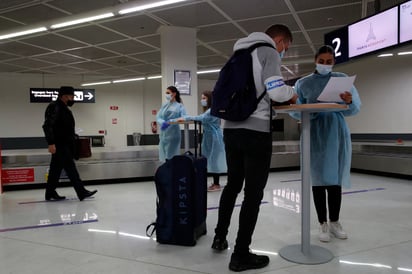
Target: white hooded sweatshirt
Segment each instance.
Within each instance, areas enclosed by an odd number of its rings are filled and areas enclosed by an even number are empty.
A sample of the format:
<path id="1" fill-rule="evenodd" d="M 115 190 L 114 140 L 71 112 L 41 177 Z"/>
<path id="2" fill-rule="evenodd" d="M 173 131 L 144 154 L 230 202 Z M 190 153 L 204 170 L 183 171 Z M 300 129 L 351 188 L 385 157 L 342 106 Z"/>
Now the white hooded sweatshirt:
<path id="1" fill-rule="evenodd" d="M 269 122 L 270 114 L 270 99 L 277 102 L 284 102 L 289 100 L 294 96 L 294 91 L 292 87 L 285 85 L 281 73 L 281 59 L 279 54 L 276 49 L 263 46 L 255 49 L 252 53 L 254 80 L 257 92 L 256 96 L 259 97 L 266 89 L 267 93 L 258 105 L 256 111 L 246 120 L 238 122 L 224 120 L 223 128 L 241 128 L 264 132 L 270 132 Z M 272 45 L 276 48 L 274 41 L 266 34 L 262 32 L 254 32 L 248 36 L 237 41 L 234 46 L 234 51 L 246 48 L 258 43 L 268 43 Z"/>

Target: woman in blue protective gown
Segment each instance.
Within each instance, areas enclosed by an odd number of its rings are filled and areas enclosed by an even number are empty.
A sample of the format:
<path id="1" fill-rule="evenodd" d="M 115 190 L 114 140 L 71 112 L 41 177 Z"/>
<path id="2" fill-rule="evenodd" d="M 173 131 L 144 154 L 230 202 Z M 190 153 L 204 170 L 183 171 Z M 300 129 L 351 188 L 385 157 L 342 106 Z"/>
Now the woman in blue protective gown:
<path id="1" fill-rule="evenodd" d="M 175 86 L 169 86 L 166 90 L 166 103 L 162 105 L 157 115 L 157 123 L 160 127 L 159 142 L 159 160 L 163 162 L 167 159 L 170 159 L 174 156 L 180 154 L 181 138 L 180 126 L 177 124 L 170 124 L 170 122 L 175 122 L 177 118 L 181 117 L 186 115 L 186 111 L 183 105 L 180 97 L 180 93 Z"/>
<path id="2" fill-rule="evenodd" d="M 208 187 L 208 191 L 218 191 L 221 189 L 219 181 L 220 174 L 227 172 L 226 158 L 223 139 L 223 133 L 220 124 L 220 119 L 210 114 L 210 110 L 212 99 L 212 91 L 204 91 L 201 96 L 201 104 L 204 108 L 205 112 L 203 114 L 196 116 L 185 116 L 179 119 L 179 121 L 186 121 L 191 120 L 200 121 L 203 125 L 202 148 L 202 153 L 207 159 L 207 172 L 213 176 L 213 184 Z"/>
<path id="3" fill-rule="evenodd" d="M 350 91 L 346 91 L 340 94 L 342 101 L 337 103 L 345 104 L 348 106 L 348 110 L 336 112 L 323 112 L 311 114 L 311 127 L 310 134 L 311 142 L 310 146 L 311 158 L 311 178 L 313 197 L 320 227 L 319 232 L 319 240 L 323 242 L 330 242 L 330 234 L 340 239 L 347 239 L 347 233 L 343 230 L 339 220 L 340 209 L 341 207 L 342 187 L 350 187 L 350 178 L 351 158 L 352 152 L 350 132 L 345 120 L 345 116 L 352 116 L 359 112 L 361 105 L 361 101 L 358 92 L 353 85 Z M 332 72 L 332 68 L 335 63 L 334 49 L 330 46 L 322 46 L 315 56 L 316 72 L 298 80 L 295 85 L 295 89 L 299 97 L 296 104 L 318 103 L 317 99 L 331 77 L 347 77 L 347 75 L 337 72 Z M 299 113 L 292 113 L 291 116 L 298 119 L 300 118 Z M 329 226 L 327 220 L 327 205 L 329 210 Z"/>

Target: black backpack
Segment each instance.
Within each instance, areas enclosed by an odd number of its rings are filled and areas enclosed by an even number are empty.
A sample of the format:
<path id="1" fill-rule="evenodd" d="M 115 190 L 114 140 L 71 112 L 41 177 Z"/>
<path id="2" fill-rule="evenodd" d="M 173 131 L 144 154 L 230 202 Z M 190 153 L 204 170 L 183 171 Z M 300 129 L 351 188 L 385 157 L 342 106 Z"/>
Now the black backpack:
<path id="1" fill-rule="evenodd" d="M 253 66 L 251 52 L 258 47 L 265 46 L 275 48 L 270 43 L 257 43 L 248 48 L 237 50 L 234 53 L 219 73 L 219 77 L 213 91 L 213 98 L 211 108 L 211 114 L 222 119 L 232 121 L 242 121 L 247 119 L 256 109 L 258 104 L 262 100 L 266 93 L 265 90 L 257 99 L 256 94 L 256 88 L 254 83 L 253 70 Z"/>

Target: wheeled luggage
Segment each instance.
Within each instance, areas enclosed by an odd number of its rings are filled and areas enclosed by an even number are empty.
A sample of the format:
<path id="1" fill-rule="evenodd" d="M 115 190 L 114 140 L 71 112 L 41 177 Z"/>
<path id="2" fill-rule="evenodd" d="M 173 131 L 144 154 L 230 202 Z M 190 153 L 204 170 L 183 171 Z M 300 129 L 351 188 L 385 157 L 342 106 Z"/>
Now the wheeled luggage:
<path id="1" fill-rule="evenodd" d="M 163 244 L 171 244 L 189 246 L 195 245 L 198 238 L 206 233 L 207 195 L 207 159 L 201 155 L 201 147 L 199 150 L 199 155 L 197 155 L 197 146 L 199 143 L 197 129 L 197 122 L 195 122 L 195 152 L 194 156 L 191 152 L 186 152 L 182 155 L 178 155 L 167 161 L 158 168 L 155 174 L 155 181 L 157 196 L 156 222 L 149 225 L 146 230 L 146 234 L 150 236 L 156 231 L 156 241 Z"/>

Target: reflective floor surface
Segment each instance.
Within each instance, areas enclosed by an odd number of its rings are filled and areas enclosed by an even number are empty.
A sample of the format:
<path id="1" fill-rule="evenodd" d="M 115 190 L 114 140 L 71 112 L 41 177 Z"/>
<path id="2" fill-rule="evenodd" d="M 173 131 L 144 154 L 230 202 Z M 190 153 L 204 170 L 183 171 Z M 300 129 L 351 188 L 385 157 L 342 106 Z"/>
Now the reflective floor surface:
<path id="1" fill-rule="evenodd" d="M 217 254 L 210 249 L 217 217 L 218 200 L 221 192 L 208 193 L 207 235 L 201 237 L 195 247 L 163 245 L 145 236 L 146 226 L 155 220 L 156 195 L 153 181 L 135 183 L 88 186 L 99 191 L 94 198 L 79 202 L 72 188 L 58 188 L 59 194 L 67 196 L 68 200 L 56 202 L 44 202 L 44 190 L 9 191 L 0 195 L 0 273 L 134 273 L 180 273 L 229 273 L 228 264 L 236 233 L 239 207 L 235 208 L 228 239 L 231 249 Z M 299 171 L 271 172 L 260 211 L 259 218 L 251 247 L 256 253 L 267 254 L 270 258 L 270 264 L 263 269 L 247 271 L 243 273 L 299 274 L 304 273 L 328 274 L 343 273 L 347 274 L 370 273 L 412 273 L 412 181 L 354 173 L 352 177 L 352 188 L 344 191 L 341 215 L 341 222 L 350 237 L 346 240 L 340 240 L 332 237 L 330 243 L 320 243 L 317 237 L 318 227 L 312 201 L 311 206 L 311 243 L 328 249 L 334 256 L 330 262 L 316 265 L 305 265 L 289 262 L 278 255 L 279 250 L 288 245 L 300 243 L 301 221 L 301 192 Z M 226 178 L 222 176 L 221 181 L 225 184 Z M 240 194 L 237 204 L 242 203 Z"/>

